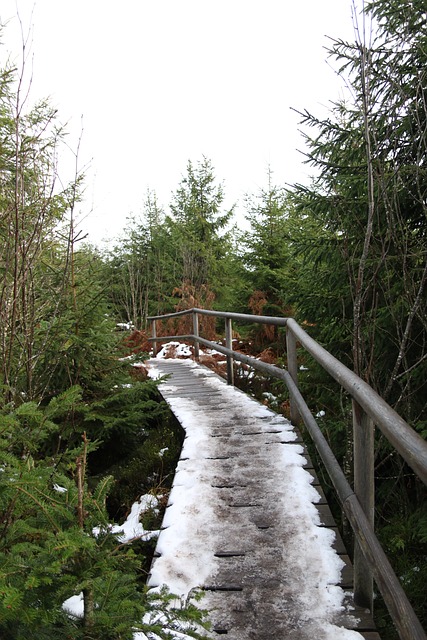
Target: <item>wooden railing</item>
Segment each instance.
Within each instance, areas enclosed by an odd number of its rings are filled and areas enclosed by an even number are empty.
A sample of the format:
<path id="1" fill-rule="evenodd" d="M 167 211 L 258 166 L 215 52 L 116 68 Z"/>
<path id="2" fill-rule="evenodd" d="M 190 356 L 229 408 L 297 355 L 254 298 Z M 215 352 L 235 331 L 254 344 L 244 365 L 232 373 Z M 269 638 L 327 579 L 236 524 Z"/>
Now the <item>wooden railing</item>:
<path id="1" fill-rule="evenodd" d="M 194 356 L 198 360 L 200 344 L 224 354 L 227 359 L 227 382 L 233 385 L 233 360 L 242 362 L 267 375 L 283 380 L 289 390 L 291 421 L 297 425 L 302 420 L 315 445 L 329 475 L 345 514 L 353 529 L 355 542 L 353 559 L 354 569 L 354 600 L 357 605 L 373 610 L 373 579 L 375 581 L 402 640 L 426 640 L 426 635 L 406 596 L 374 532 L 374 425 L 378 428 L 423 482 L 427 485 L 427 443 L 366 383 L 308 335 L 294 319 L 223 312 L 195 308 L 162 316 L 151 316 L 153 351 L 156 356 L 158 341 L 166 342 L 179 339 L 192 341 L 194 345 Z M 351 395 L 353 411 L 354 489 L 349 483 L 298 388 L 297 342 Z M 286 327 L 287 369 L 282 369 L 232 350 L 232 320 Z M 156 321 L 189 314 L 193 317 L 193 334 L 187 335 L 157 337 Z M 225 347 L 199 336 L 199 315 L 212 316 L 225 319 Z"/>

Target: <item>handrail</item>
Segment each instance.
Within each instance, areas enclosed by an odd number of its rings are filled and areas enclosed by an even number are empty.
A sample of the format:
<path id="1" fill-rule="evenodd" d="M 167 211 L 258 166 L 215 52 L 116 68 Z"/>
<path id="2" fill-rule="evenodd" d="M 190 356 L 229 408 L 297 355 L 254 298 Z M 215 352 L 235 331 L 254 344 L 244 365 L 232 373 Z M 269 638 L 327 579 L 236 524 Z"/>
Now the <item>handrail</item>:
<path id="1" fill-rule="evenodd" d="M 354 566 L 354 598 L 356 604 L 372 609 L 373 597 L 372 575 L 375 580 L 402 640 L 425 640 L 426 636 L 374 532 L 373 523 L 374 499 L 373 458 L 373 424 L 377 426 L 423 482 L 427 484 L 427 443 L 366 383 L 307 334 L 294 319 L 216 311 L 195 308 L 161 316 L 151 316 L 153 351 L 157 353 L 157 342 L 184 339 L 194 341 L 197 357 L 199 343 L 223 353 L 227 358 L 228 383 L 232 383 L 233 360 L 243 362 L 264 373 L 283 380 L 286 384 L 290 393 L 291 419 L 296 424 L 301 417 L 314 442 L 332 482 L 355 535 Z M 298 388 L 296 347 L 297 341 L 353 398 L 353 414 L 355 461 L 353 491 Z M 288 370 L 271 365 L 231 349 L 231 320 L 270 324 L 286 327 Z M 198 330 L 198 314 L 226 319 L 226 347 L 202 338 Z M 156 320 L 193 314 L 193 334 L 178 336 L 156 336 Z"/>
<path id="2" fill-rule="evenodd" d="M 202 309 L 200 308 L 193 308 L 167 314 L 147 317 L 147 320 L 151 321 L 162 320 L 166 318 L 177 317 L 196 313 L 202 315 L 218 317 L 226 319 L 246 321 L 253 323 L 268 324 L 272 324 L 278 326 L 286 326 L 289 319 L 285 318 L 269 316 L 263 316 L 230 312 L 226 312 Z"/>
<path id="3" fill-rule="evenodd" d="M 323 368 L 358 402 L 390 442 L 420 478 L 427 486 L 427 442 L 403 420 L 397 412 L 393 409 L 365 382 L 307 334 L 291 317 L 286 324 L 297 339 Z"/>

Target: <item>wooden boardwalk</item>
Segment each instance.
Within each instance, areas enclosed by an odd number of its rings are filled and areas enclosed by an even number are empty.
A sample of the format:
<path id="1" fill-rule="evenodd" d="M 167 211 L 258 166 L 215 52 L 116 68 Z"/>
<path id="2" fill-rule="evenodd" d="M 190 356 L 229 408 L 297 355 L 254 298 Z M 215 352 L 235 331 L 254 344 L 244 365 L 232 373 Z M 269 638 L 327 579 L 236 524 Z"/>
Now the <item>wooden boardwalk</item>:
<path id="1" fill-rule="evenodd" d="M 189 361 L 152 359 L 148 363 L 152 371 L 170 376 L 159 390 L 177 416 L 187 433 L 160 535 L 149 581 L 150 586 L 168 585 L 173 592 L 186 595 L 191 588 L 200 587 L 207 591 L 200 606 L 210 611 L 213 638 L 223 634 L 233 640 L 347 640 L 360 638 L 380 640 L 368 612 L 351 607 L 352 570 L 350 562 L 313 468 L 299 434 L 286 420 L 227 384 L 212 372 Z M 298 494 L 306 482 L 307 504 L 301 506 Z"/>

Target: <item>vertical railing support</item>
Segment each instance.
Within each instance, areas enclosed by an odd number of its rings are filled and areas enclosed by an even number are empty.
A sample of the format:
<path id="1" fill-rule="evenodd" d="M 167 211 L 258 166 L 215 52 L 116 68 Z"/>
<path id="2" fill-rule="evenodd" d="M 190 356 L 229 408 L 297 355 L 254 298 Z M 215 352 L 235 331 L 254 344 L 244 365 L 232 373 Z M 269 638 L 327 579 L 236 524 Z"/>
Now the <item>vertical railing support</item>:
<path id="1" fill-rule="evenodd" d="M 193 312 L 193 335 L 195 336 L 194 343 L 194 358 L 195 360 L 199 360 L 199 342 L 197 339 L 199 336 L 199 327 L 198 314 L 195 312 Z"/>
<path id="2" fill-rule="evenodd" d="M 294 335 L 287 325 L 286 327 L 286 337 L 287 359 L 287 367 L 290 375 L 296 386 L 298 386 L 298 368 L 297 363 L 296 340 Z M 295 403 L 290 396 L 290 416 L 292 424 L 297 426 L 300 422 L 300 415 Z"/>
<path id="3" fill-rule="evenodd" d="M 156 328 L 156 320 L 152 320 L 151 323 L 151 330 L 153 341 L 152 340 L 153 348 L 153 357 L 156 357 L 157 353 L 157 341 L 154 339 L 157 337 Z"/>
<path id="4" fill-rule="evenodd" d="M 374 511 L 375 501 L 374 478 L 374 424 L 357 402 L 353 399 L 353 440 L 354 462 L 354 491 L 370 524 L 374 528 Z M 364 557 L 360 544 L 355 541 L 354 552 L 354 600 L 357 605 L 368 609 L 373 613 L 373 580 L 372 573 Z"/>
<path id="5" fill-rule="evenodd" d="M 231 318 L 226 318 L 225 323 L 225 328 L 226 348 L 232 350 L 232 322 Z M 233 357 L 228 355 L 227 356 L 227 383 L 230 385 L 234 385 L 234 374 Z"/>

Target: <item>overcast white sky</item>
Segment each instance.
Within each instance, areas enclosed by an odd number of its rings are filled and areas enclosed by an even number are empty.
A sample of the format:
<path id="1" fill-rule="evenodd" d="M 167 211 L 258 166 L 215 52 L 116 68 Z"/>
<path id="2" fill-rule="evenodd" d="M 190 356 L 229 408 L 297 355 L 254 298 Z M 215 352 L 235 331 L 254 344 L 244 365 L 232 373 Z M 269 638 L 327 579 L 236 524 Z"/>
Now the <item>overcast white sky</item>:
<path id="1" fill-rule="evenodd" d="M 16 16 L 18 10 L 26 32 L 32 24 L 33 82 L 31 92 L 33 100 L 50 96 L 62 122 L 69 122 L 69 143 L 75 149 L 83 121 L 80 165 L 90 163 L 86 183 L 86 198 L 81 207 L 82 228 L 93 242 L 119 234 L 129 213 L 140 214 L 147 187 L 156 191 L 160 203 L 166 208 L 181 179 L 189 159 L 196 163 L 204 155 L 211 159 L 218 179 L 225 182 L 226 206 L 242 200 L 243 193 L 253 193 L 266 184 L 266 169 L 270 163 L 277 184 L 305 181 L 309 169 L 302 164 L 304 145 L 298 130 L 298 116 L 290 108 L 309 108 L 316 113 L 342 94 L 342 84 L 326 61 L 327 36 L 353 39 L 352 0 L 67 0 L 0 0 L 0 21 L 9 21 L 0 50 L 0 62 L 5 62 L 8 52 L 19 65 L 19 25 Z"/>

